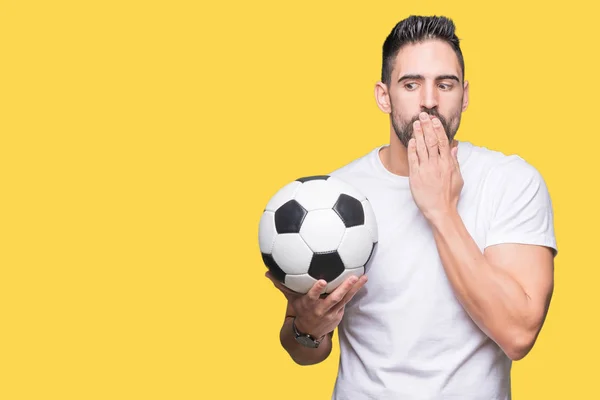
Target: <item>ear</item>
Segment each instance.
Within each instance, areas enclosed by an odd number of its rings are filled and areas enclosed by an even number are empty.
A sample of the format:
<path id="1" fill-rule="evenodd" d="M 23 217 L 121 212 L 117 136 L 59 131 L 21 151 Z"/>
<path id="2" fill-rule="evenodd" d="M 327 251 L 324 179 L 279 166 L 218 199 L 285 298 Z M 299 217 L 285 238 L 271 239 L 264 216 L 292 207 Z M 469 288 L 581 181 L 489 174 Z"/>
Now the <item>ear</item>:
<path id="1" fill-rule="evenodd" d="M 377 105 L 383 112 L 388 114 L 391 113 L 391 107 L 389 94 L 387 86 L 381 82 L 377 82 L 375 86 L 374 92 Z"/>
<path id="2" fill-rule="evenodd" d="M 465 80 L 464 87 L 463 102 L 462 106 L 462 110 L 463 112 L 467 109 L 469 102 L 469 82 Z"/>

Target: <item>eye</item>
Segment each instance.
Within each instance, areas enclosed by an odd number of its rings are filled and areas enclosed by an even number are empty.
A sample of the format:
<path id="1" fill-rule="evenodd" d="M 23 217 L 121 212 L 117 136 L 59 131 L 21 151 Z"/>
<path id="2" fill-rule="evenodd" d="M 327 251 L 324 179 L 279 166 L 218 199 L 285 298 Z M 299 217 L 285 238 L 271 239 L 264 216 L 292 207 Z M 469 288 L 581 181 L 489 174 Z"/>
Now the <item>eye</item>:
<path id="1" fill-rule="evenodd" d="M 416 89 L 416 83 L 408 83 L 403 86 L 408 90 L 412 90 Z"/>
<path id="2" fill-rule="evenodd" d="M 438 85 L 440 88 L 440 89 L 444 90 L 448 90 L 452 89 L 452 85 L 448 84 L 445 84 L 443 83 Z"/>

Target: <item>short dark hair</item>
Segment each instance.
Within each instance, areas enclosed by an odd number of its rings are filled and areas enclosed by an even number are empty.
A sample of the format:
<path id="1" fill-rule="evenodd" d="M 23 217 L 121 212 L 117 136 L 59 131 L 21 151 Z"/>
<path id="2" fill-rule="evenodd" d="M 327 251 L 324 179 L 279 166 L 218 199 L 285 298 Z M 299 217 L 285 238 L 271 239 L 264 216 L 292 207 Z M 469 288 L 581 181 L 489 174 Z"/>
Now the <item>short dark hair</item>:
<path id="1" fill-rule="evenodd" d="M 458 58 L 462 71 L 462 79 L 464 82 L 465 70 L 464 61 L 458 38 L 455 33 L 455 26 L 453 21 L 449 18 L 442 16 L 420 16 L 412 15 L 407 18 L 397 23 L 386 39 L 383 45 L 383 53 L 381 81 L 389 86 L 391 82 L 391 75 L 396 57 L 400 49 L 407 44 L 411 44 L 420 43 L 430 39 L 436 39 L 441 40 L 449 44 L 454 50 Z"/>

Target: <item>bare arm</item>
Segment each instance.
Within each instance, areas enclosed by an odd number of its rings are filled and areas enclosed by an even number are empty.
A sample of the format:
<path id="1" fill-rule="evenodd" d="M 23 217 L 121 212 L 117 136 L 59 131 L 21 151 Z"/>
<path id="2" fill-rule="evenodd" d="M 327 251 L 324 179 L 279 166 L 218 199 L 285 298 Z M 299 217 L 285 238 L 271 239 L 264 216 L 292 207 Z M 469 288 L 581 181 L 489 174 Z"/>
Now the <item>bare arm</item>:
<path id="1" fill-rule="evenodd" d="M 281 344 L 295 362 L 300 365 L 311 365 L 319 363 L 325 360 L 330 355 L 332 348 L 332 341 L 333 331 L 324 336 L 319 347 L 317 349 L 304 347 L 295 340 L 292 326 L 293 316 L 294 313 L 289 301 L 283 325 L 280 331 L 280 340 Z"/>
<path id="2" fill-rule="evenodd" d="M 435 239 L 444 268 L 459 300 L 465 309 L 480 329 L 495 341 L 512 360 L 519 360 L 526 356 L 533 346 L 541 329 L 547 313 L 553 290 L 553 255 L 550 249 L 542 246 L 511 244 L 502 244 L 489 247 L 483 254 L 466 229 L 458 213 L 452 213 L 432 223 Z"/>
<path id="3" fill-rule="evenodd" d="M 320 280 L 305 294 L 297 293 L 287 288 L 267 271 L 266 275 L 288 300 L 285 319 L 280 332 L 280 340 L 281 344 L 295 362 L 300 365 L 312 365 L 324 361 L 332 351 L 332 340 L 334 329 L 339 325 L 344 313 L 345 306 L 367 281 L 367 275 L 359 277 L 351 276 L 331 293 L 325 297 L 321 295 L 326 285 L 326 281 Z M 296 341 L 292 323 L 296 316 L 296 326 L 299 331 L 309 334 L 316 338 L 322 338 L 319 347 L 315 348 L 305 347 Z"/>
<path id="4" fill-rule="evenodd" d="M 458 200 L 464 184 L 457 155 L 458 147 L 451 148 L 443 126 L 437 118 L 430 119 L 426 114 L 422 114 L 421 122 L 414 122 L 414 137 L 409 141 L 408 158 L 410 173 L 410 186 L 415 202 L 431 226 L 443 267 L 458 299 L 472 319 L 487 335 L 499 345 L 509 358 L 516 360 L 523 358 L 531 349 L 543 324 L 549 305 L 553 289 L 553 276 L 554 258 L 551 249 L 543 246 L 509 243 L 490 246 L 482 253 L 466 228 L 457 210 Z"/>

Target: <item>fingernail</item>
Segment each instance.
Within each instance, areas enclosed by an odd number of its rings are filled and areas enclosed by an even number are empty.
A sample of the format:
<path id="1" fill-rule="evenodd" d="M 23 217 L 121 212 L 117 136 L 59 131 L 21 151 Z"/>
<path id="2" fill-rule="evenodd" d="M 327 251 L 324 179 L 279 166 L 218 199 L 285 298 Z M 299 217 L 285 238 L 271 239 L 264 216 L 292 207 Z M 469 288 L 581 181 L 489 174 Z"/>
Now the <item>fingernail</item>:
<path id="1" fill-rule="evenodd" d="M 419 116 L 421 120 L 426 121 L 428 118 L 428 114 L 424 112 L 421 112 Z"/>
<path id="2" fill-rule="evenodd" d="M 438 118 L 434 118 L 433 121 L 433 125 L 438 126 L 440 125 L 440 120 Z"/>
<path id="3" fill-rule="evenodd" d="M 357 282 L 358 278 L 355 276 L 353 276 L 349 278 L 349 280 L 351 284 L 355 284 Z"/>
<path id="4" fill-rule="evenodd" d="M 419 121 L 415 121 L 413 124 L 414 128 L 416 129 L 420 129 L 421 126 Z"/>

